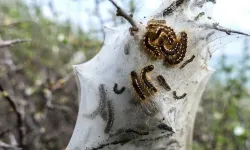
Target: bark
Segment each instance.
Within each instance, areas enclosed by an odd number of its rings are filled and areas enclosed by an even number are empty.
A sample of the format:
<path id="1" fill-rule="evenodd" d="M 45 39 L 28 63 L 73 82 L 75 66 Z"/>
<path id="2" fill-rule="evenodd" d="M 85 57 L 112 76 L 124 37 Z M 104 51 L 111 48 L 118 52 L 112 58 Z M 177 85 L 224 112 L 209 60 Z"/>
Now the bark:
<path id="1" fill-rule="evenodd" d="M 166 0 L 156 12 L 142 20 L 142 24 L 137 22 L 131 26 L 139 28 L 131 34 L 131 28 L 127 25 L 121 26 L 114 28 L 105 28 L 105 39 L 103 47 L 95 57 L 86 63 L 74 66 L 76 76 L 79 86 L 79 112 L 75 128 L 71 139 L 66 150 L 102 149 L 129 150 L 149 150 L 172 149 L 192 149 L 192 137 L 194 121 L 199 103 L 203 92 L 209 79 L 214 71 L 206 64 L 212 52 L 217 49 L 218 41 L 222 46 L 224 41 L 235 39 L 235 37 L 246 36 L 249 35 L 240 35 L 232 30 L 223 30 L 214 22 L 205 15 L 200 15 L 203 8 L 193 2 L 177 0 L 178 3 Z M 153 18 L 157 18 L 158 14 L 163 14 L 163 18 L 159 18 L 166 20 L 168 26 L 172 27 L 177 34 L 184 30 L 187 34 L 188 38 L 187 52 L 183 61 L 177 65 L 165 66 L 162 60 L 151 60 L 141 47 L 141 41 L 146 31 L 146 22 Z M 149 73 L 151 83 L 157 87 L 158 92 L 152 96 L 144 103 L 138 101 L 138 96 L 135 96 L 131 83 L 130 75 L 132 71 L 140 72 L 142 68 L 151 64 L 154 65 L 154 70 Z M 172 90 L 167 90 L 158 82 L 157 76 L 163 76 Z M 122 87 L 126 87 L 123 92 L 118 92 Z M 210 48 L 206 47 L 210 43 Z M 213 40 L 215 44 L 211 44 Z"/>

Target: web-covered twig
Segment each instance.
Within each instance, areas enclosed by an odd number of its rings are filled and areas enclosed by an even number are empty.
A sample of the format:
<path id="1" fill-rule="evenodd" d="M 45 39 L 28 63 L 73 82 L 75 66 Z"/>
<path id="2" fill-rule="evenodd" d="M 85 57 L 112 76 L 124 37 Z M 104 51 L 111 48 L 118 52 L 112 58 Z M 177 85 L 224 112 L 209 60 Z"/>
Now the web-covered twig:
<path id="1" fill-rule="evenodd" d="M 250 36 L 250 34 L 249 34 L 235 30 L 229 29 L 222 27 L 215 23 L 211 26 L 205 26 L 210 29 L 214 29 L 219 31 L 224 32 L 229 35 L 232 33 L 240 34 L 243 35 Z"/>

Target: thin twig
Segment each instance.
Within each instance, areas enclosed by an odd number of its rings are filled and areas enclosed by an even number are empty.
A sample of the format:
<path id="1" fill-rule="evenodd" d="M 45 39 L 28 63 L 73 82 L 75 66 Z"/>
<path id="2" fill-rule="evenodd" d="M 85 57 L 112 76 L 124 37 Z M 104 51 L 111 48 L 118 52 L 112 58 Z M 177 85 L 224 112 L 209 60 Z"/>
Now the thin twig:
<path id="1" fill-rule="evenodd" d="M 50 104 L 52 105 L 47 105 L 48 110 L 56 110 L 54 111 L 58 110 L 65 113 L 68 112 L 72 111 L 71 110 L 70 108 L 66 106 L 58 105 L 52 104 L 54 105 Z"/>
<path id="2" fill-rule="evenodd" d="M 3 99 L 4 97 L 10 105 L 17 117 L 17 123 L 19 139 L 19 146 L 22 148 L 24 145 L 23 141 L 24 137 L 23 127 L 24 123 L 23 121 L 21 112 L 19 111 L 15 102 L 8 94 L 4 89 L 2 85 L 0 83 L 0 91 L 2 95 Z"/>
<path id="3" fill-rule="evenodd" d="M 250 36 L 250 34 L 249 34 L 235 30 L 225 28 L 220 26 L 216 23 L 215 22 L 212 26 L 206 25 L 205 27 L 210 29 L 214 29 L 219 31 L 224 32 L 229 35 L 231 35 L 231 33 L 234 33 L 247 36 Z"/>
<path id="4" fill-rule="evenodd" d="M 14 44 L 22 43 L 31 41 L 29 40 L 15 39 L 14 40 L 0 41 L 0 48 L 8 47 L 13 45 Z"/>
<path id="5" fill-rule="evenodd" d="M 18 20 L 8 23 L 4 23 L 0 24 L 0 27 L 9 28 L 10 27 L 14 27 L 19 25 L 23 23 L 32 23 L 33 21 L 26 19 L 22 20 Z"/>
<path id="6" fill-rule="evenodd" d="M 10 128 L 6 128 L 8 129 L 4 129 L 4 130 L 0 132 L 0 138 L 1 138 L 6 134 L 9 132 L 10 132 Z"/>
<path id="7" fill-rule="evenodd" d="M 20 21 L 14 21 L 16 22 L 12 22 L 8 24 L 0 24 L 1 27 L 12 27 L 21 23 Z"/>
<path id="8" fill-rule="evenodd" d="M 0 24 L 1 27 L 13 27 L 20 24 L 21 23 L 23 22 L 20 21 L 16 21 L 6 24 Z"/>
<path id="9" fill-rule="evenodd" d="M 22 149 L 11 145 L 3 142 L 1 140 L 0 142 L 0 150 L 1 148 L 5 149 L 18 150 L 22 150 Z"/>
<path id="10" fill-rule="evenodd" d="M 119 6 L 117 5 L 119 4 L 115 4 L 117 3 L 112 0 L 108 0 L 117 8 L 117 14 L 115 15 L 119 16 L 124 17 L 132 26 L 133 31 L 138 31 L 138 28 L 136 24 L 136 21 L 132 19 L 134 18 L 130 17 L 132 16 L 128 14 Z"/>
<path id="11" fill-rule="evenodd" d="M 52 85 L 50 89 L 52 92 L 63 87 L 65 83 L 73 77 L 73 73 L 71 73 L 62 78 L 56 81 L 55 84 Z"/>

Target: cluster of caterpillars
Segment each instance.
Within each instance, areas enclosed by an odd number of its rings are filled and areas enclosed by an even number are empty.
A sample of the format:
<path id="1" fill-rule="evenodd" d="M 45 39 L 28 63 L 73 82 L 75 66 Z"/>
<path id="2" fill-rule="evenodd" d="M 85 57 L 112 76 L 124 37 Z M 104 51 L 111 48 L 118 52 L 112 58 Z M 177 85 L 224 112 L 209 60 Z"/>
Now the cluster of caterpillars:
<path id="1" fill-rule="evenodd" d="M 146 28 L 146 32 L 141 41 L 141 45 L 143 50 L 147 53 L 150 58 L 157 59 L 164 59 L 165 64 L 174 65 L 178 64 L 183 61 L 187 50 L 188 37 L 186 32 L 180 32 L 180 36 L 177 36 L 173 29 L 167 25 L 165 20 L 157 20 L 153 19 L 148 22 Z M 151 96 L 158 91 L 156 87 L 151 83 L 148 73 L 154 70 L 154 65 L 149 65 L 143 68 L 142 68 L 139 76 L 135 70 L 130 73 L 132 87 L 138 100 L 141 102 L 144 102 L 148 99 L 146 98 Z M 162 75 L 157 75 L 157 79 L 159 83 L 165 90 L 170 91 L 171 89 Z M 176 91 L 174 91 L 172 96 L 176 99 L 180 99 L 185 97 L 186 93 L 180 96 L 176 96 Z M 193 55 L 191 59 L 183 63 L 180 67 L 181 70 L 185 65 L 193 60 L 195 56 Z"/>
<path id="2" fill-rule="evenodd" d="M 185 32 L 180 32 L 180 34 L 178 38 L 176 34 L 172 28 L 166 25 L 166 21 L 164 20 L 154 20 L 154 19 L 149 21 L 147 26 L 146 28 L 146 32 L 141 42 L 142 48 L 151 58 L 156 59 L 164 59 L 164 62 L 168 64 L 173 65 L 180 63 L 184 58 L 186 53 L 187 45 L 187 33 Z"/>
<path id="3" fill-rule="evenodd" d="M 153 65 L 149 65 L 145 67 L 140 71 L 139 77 L 136 71 L 132 71 L 130 74 L 131 78 L 132 86 L 136 94 L 136 95 L 141 102 L 145 102 L 148 96 L 152 95 L 158 91 L 156 87 L 151 83 L 149 78 L 148 73 L 154 70 L 154 66 Z"/>
<path id="4" fill-rule="evenodd" d="M 158 91 L 157 89 L 150 80 L 150 78 L 148 75 L 148 73 L 154 70 L 154 65 L 148 65 L 142 69 L 139 75 L 139 77 L 135 70 L 130 72 L 131 83 L 136 96 L 140 103 L 141 102 L 147 102 L 147 98 L 153 95 Z M 158 75 L 157 78 L 159 85 L 161 85 L 166 91 L 170 91 L 171 89 L 171 88 L 168 84 L 165 79 L 162 75 Z M 185 97 L 186 95 L 186 93 L 178 97 L 175 90 L 173 93 L 173 98 L 177 99 L 181 99 Z"/>

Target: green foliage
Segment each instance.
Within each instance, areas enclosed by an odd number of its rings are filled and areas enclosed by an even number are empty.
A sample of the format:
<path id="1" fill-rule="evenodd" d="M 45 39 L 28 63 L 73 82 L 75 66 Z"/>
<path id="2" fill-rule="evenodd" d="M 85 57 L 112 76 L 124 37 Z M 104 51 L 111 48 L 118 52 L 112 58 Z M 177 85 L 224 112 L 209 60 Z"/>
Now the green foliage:
<path id="1" fill-rule="evenodd" d="M 249 69 L 250 64 L 249 55 L 248 41 L 246 39 L 245 43 L 245 47 L 242 52 L 242 56 L 238 63 L 231 63 L 230 59 L 223 55 L 219 62 L 218 67 L 214 76 L 210 83 L 208 88 L 203 96 L 202 105 L 201 111 L 197 115 L 195 126 L 194 135 L 194 145 L 193 149 L 201 150 L 205 149 L 222 150 L 249 149 L 246 146 L 246 142 L 249 141 L 250 133 L 250 120 L 249 116 L 250 112 L 249 107 L 250 107 L 249 90 Z"/>
<path id="2" fill-rule="evenodd" d="M 74 76 L 72 74 L 72 65 L 85 61 L 91 58 L 97 53 L 100 48 L 102 43 L 79 29 L 73 31 L 70 22 L 58 23 L 53 22 L 43 17 L 39 8 L 35 6 L 29 8 L 18 0 L 16 1 L 0 1 L 0 37 L 2 40 L 21 39 L 31 39 L 31 42 L 14 45 L 8 48 L 0 49 L 0 82 L 10 94 L 17 102 L 19 108 L 24 110 L 25 114 L 25 150 L 44 149 L 55 149 L 57 150 L 65 148 L 72 134 L 77 115 L 78 105 L 77 98 L 78 98 Z M 10 105 L 0 97 L 0 134 L 3 129 L 10 129 L 12 134 L 13 132 L 17 138 L 16 128 L 15 126 L 16 122 L 15 115 L 11 112 Z M 1 136 L 0 140 L 10 144 L 7 133 L 5 136 Z M 77 56 L 84 54 L 86 58 L 82 57 L 76 60 Z M 50 101 L 53 107 L 50 107 Z"/>

